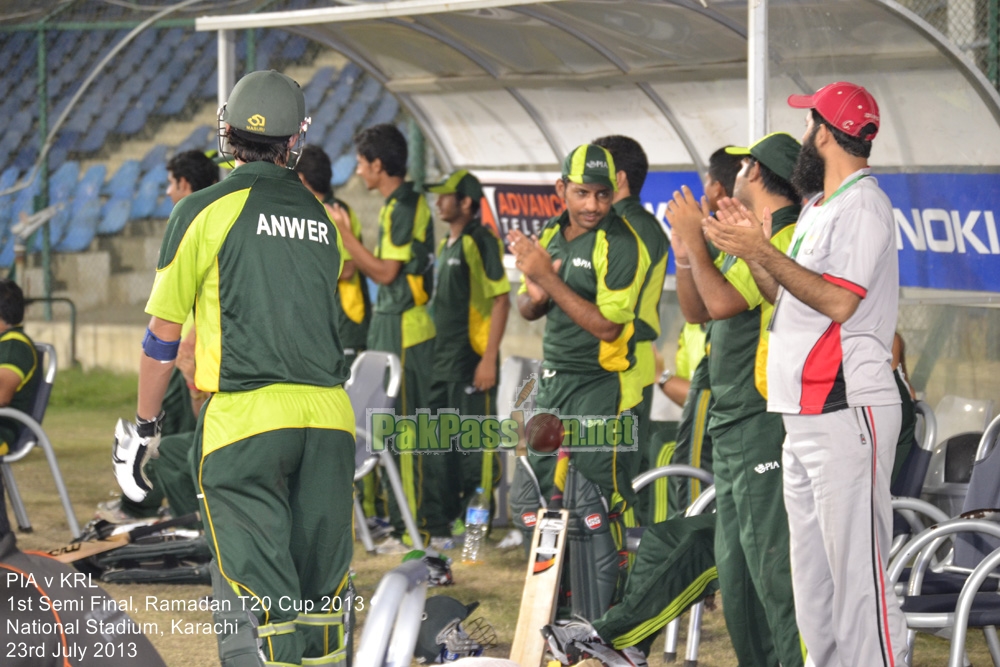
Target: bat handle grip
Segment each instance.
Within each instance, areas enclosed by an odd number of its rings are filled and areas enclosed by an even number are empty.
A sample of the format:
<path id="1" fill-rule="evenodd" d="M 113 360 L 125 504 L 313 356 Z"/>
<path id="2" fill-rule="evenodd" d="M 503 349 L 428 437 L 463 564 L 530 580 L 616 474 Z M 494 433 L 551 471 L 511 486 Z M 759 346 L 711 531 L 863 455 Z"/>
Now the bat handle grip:
<path id="1" fill-rule="evenodd" d="M 559 511 L 562 507 L 563 499 L 563 494 L 560 492 L 555 492 L 552 496 L 546 507 L 547 510 L 555 511 Z"/>

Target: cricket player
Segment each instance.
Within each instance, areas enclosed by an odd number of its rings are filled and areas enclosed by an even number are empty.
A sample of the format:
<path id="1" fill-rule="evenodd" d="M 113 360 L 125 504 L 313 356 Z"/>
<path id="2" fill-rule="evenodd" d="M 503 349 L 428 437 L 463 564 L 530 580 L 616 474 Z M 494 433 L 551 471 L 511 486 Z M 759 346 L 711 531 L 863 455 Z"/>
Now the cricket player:
<path id="1" fill-rule="evenodd" d="M 142 345 L 136 423 L 118 425 L 115 457 L 139 462 L 158 445 L 162 398 L 178 349 L 182 321 L 196 308 L 196 386 L 212 395 L 199 417 L 196 442 L 197 476 L 202 517 L 218 571 L 212 594 L 220 606 L 216 621 L 236 624 L 236 632 L 219 634 L 220 659 L 224 666 L 324 664 L 346 659 L 342 606 L 331 601 L 348 590 L 348 569 L 352 554 L 352 483 L 354 468 L 354 413 L 342 385 L 349 375 L 336 325 L 336 288 L 344 257 L 340 237 L 321 203 L 302 185 L 293 170 L 293 151 L 307 126 L 303 93 L 295 81 L 273 70 L 248 73 L 237 83 L 219 117 L 220 129 L 237 166 L 224 181 L 185 198 L 172 211 L 147 309 L 152 318 Z"/>
<path id="2" fill-rule="evenodd" d="M 812 663 L 825 666 L 902 665 L 906 657 L 905 622 L 892 587 L 885 584 L 892 525 L 889 487 L 894 451 L 901 422 L 900 395 L 893 377 L 891 351 L 898 310 L 898 262 L 891 202 L 871 175 L 868 158 L 880 126 L 879 106 L 867 89 L 850 82 L 837 82 L 825 86 L 812 95 L 792 95 L 788 105 L 807 110 L 802 152 L 795 166 L 793 182 L 811 197 L 803 210 L 787 254 L 763 241 L 755 217 L 735 207 L 733 216 L 707 223 L 708 234 L 720 249 L 744 258 L 779 292 L 771 325 L 771 351 L 767 358 L 768 410 L 781 415 L 787 432 L 782 460 L 785 499 L 791 542 L 791 560 L 798 624 Z"/>

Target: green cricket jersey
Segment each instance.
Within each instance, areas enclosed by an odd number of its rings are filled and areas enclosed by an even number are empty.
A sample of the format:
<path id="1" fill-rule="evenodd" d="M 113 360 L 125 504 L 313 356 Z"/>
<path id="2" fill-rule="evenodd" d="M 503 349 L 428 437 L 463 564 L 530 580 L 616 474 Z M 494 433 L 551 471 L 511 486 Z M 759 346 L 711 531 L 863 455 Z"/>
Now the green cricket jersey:
<path id="1" fill-rule="evenodd" d="M 378 292 L 374 311 L 376 315 L 399 315 L 403 349 L 411 347 L 435 337 L 434 324 L 426 308 L 433 287 L 434 235 L 431 213 L 424 196 L 416 191 L 412 182 L 404 182 L 388 197 L 380 212 L 379 223 L 379 238 L 374 254 L 381 259 L 403 262 L 402 270 L 390 284 L 381 286 Z M 385 318 L 380 318 L 379 322 L 369 330 L 369 348 L 399 353 L 390 341 L 399 338 L 379 329 Z"/>
<path id="2" fill-rule="evenodd" d="M 338 308 L 337 325 L 343 347 L 355 350 L 364 349 L 367 344 L 368 329 L 371 317 L 371 304 L 367 282 L 361 272 L 356 270 L 352 276 L 338 281 Z M 341 200 L 331 196 L 329 203 L 336 203 L 349 213 L 352 234 L 362 242 L 362 230 L 360 221 L 351 207 Z M 344 262 L 354 259 L 345 248 L 344 255 Z"/>
<path id="3" fill-rule="evenodd" d="M 636 342 L 656 340 L 660 333 L 660 321 L 659 304 L 662 293 L 670 243 L 660 222 L 642 206 L 638 196 L 631 196 L 614 203 L 613 210 L 632 226 L 641 243 L 645 246 L 649 256 L 649 266 L 640 294 L 638 318 L 635 323 Z"/>
<path id="4" fill-rule="evenodd" d="M 755 371 L 762 324 L 762 306 L 767 303 L 761 294 L 745 261 L 729 255 L 722 255 L 720 270 L 727 279 L 747 301 L 749 309 L 728 319 L 712 321 L 709 360 L 709 372 L 712 396 L 715 402 L 710 415 L 710 429 L 714 431 L 731 426 L 743 418 L 766 411 L 766 400 L 755 384 Z M 800 206 L 788 206 L 772 214 L 772 243 L 784 251 L 791 236 L 781 231 L 797 222 Z"/>
<path id="5" fill-rule="evenodd" d="M 42 372 L 38 367 L 37 351 L 33 343 L 20 326 L 16 326 L 9 329 L 0 336 L 0 367 L 13 372 L 19 377 L 20 381 L 8 407 L 30 414 L 32 401 L 42 377 Z M 7 418 L 0 418 L 0 455 L 6 454 L 14 444 L 21 427 L 20 422 Z"/>
<path id="6" fill-rule="evenodd" d="M 161 248 L 157 272 L 145 312 L 168 321 L 183 323 L 194 305 L 197 338 L 195 385 L 204 392 L 241 392 L 280 383 L 333 387 L 342 384 L 349 375 L 337 326 L 337 283 L 344 257 L 341 239 L 324 206 L 303 187 L 294 171 L 270 163 L 256 162 L 238 166 L 221 182 L 186 197 L 174 207 Z"/>
<path id="7" fill-rule="evenodd" d="M 547 314 L 543 340 L 544 368 L 571 373 L 620 372 L 627 371 L 634 362 L 635 326 L 634 321 L 642 283 L 649 265 L 649 259 L 632 228 L 612 210 L 595 228 L 567 242 L 563 231 L 570 223 L 567 211 L 550 220 L 541 231 L 539 241 L 549 252 L 553 260 L 561 260 L 558 276 L 579 296 L 597 305 L 603 317 L 624 327 L 616 340 L 609 342 L 602 341 L 579 326 L 554 302 Z M 523 284 L 520 291 L 527 291 Z"/>
<path id="8" fill-rule="evenodd" d="M 434 375 L 436 380 L 459 381 L 470 382 L 487 346 L 494 297 L 509 293 L 510 287 L 502 262 L 503 242 L 477 219 L 468 223 L 457 240 L 449 244 L 450 239 L 444 239 L 439 246 L 435 294 L 432 309 L 437 338 Z"/>

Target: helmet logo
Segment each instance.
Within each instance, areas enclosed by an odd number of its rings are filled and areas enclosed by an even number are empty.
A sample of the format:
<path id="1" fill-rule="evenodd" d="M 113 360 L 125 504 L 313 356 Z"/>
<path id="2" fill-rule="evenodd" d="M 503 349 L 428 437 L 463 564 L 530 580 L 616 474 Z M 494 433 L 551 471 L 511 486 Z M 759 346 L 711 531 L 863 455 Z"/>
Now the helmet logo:
<path id="1" fill-rule="evenodd" d="M 263 132 L 265 129 L 265 125 L 266 121 L 265 117 L 259 114 L 255 114 L 247 119 L 247 125 L 246 129 L 249 131 L 258 132 Z"/>

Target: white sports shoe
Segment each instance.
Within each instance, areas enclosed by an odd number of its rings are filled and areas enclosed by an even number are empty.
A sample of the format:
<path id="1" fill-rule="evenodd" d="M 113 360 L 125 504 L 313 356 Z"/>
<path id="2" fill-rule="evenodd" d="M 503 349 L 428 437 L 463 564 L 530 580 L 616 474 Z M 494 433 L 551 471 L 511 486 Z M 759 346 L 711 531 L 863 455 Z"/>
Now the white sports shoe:
<path id="1" fill-rule="evenodd" d="M 413 549 L 405 544 L 399 539 L 393 536 L 389 536 L 382 542 L 376 546 L 375 552 L 380 555 L 402 555 L 407 553 Z"/>

